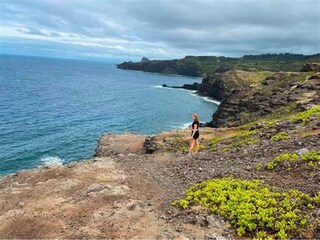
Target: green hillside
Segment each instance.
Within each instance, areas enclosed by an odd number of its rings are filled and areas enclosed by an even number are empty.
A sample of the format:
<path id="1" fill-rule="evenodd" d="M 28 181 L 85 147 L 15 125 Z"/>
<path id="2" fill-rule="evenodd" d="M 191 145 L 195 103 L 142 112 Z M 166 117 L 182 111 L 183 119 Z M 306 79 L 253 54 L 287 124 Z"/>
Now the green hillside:
<path id="1" fill-rule="evenodd" d="M 300 71 L 305 64 L 309 62 L 316 62 L 320 61 L 320 53 L 313 55 L 307 55 L 286 53 L 284 54 L 274 54 L 252 55 L 247 55 L 239 58 L 206 56 L 187 56 L 183 59 L 167 60 L 149 60 L 145 58 L 140 62 L 125 62 L 118 65 L 116 67 L 123 69 L 143 71 L 160 73 L 171 74 L 176 74 L 190 76 L 201 77 L 208 76 L 220 68 L 234 68 L 239 70 L 252 71 L 290 71 L 295 72 Z"/>

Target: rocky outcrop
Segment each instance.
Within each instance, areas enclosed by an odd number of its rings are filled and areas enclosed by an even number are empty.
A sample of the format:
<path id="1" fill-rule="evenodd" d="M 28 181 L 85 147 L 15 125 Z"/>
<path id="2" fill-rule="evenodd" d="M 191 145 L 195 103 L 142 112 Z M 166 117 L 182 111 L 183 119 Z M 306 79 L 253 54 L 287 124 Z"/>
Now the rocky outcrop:
<path id="1" fill-rule="evenodd" d="M 141 62 L 149 62 L 150 60 L 148 58 L 144 57 L 141 59 Z"/>
<path id="2" fill-rule="evenodd" d="M 132 61 L 122 63 L 117 65 L 118 68 L 128 70 L 133 70 L 150 72 L 168 74 L 172 74 L 188 76 L 199 77 L 203 75 L 203 72 L 198 62 L 194 61 L 190 61 L 186 59 L 184 60 L 162 60 L 164 61 L 154 60 L 151 61 L 144 58 L 139 62 L 130 62 Z"/>
<path id="3" fill-rule="evenodd" d="M 220 101 L 225 99 L 232 95 L 235 92 L 243 90 L 248 87 L 252 84 L 251 78 L 259 75 L 259 72 L 251 72 L 232 69 L 224 67 L 225 68 L 220 68 L 215 71 L 214 74 L 204 78 L 201 83 L 185 84 L 182 86 L 171 86 L 163 85 L 163 87 L 180 88 L 197 91 L 197 94 L 215 99 Z"/>
<path id="4" fill-rule="evenodd" d="M 305 64 L 301 70 L 303 72 L 308 72 L 312 71 L 316 72 L 320 72 L 320 62 L 314 62 L 312 63 L 307 63 L 306 66 Z"/>
<path id="5" fill-rule="evenodd" d="M 103 134 L 100 138 L 94 154 L 95 157 L 104 157 L 117 155 L 122 154 L 122 155 L 133 154 L 139 154 L 144 153 L 144 148 L 145 136 L 132 133 L 124 133 L 122 134 Z"/>
<path id="6" fill-rule="evenodd" d="M 154 136 L 147 136 L 145 139 L 144 145 L 145 153 L 147 154 L 151 154 L 155 152 L 158 148 L 156 141 L 156 137 Z"/>
<path id="7" fill-rule="evenodd" d="M 320 82 L 317 75 L 312 76 L 307 80 L 301 83 L 301 76 L 297 73 L 277 73 L 263 80 L 260 86 L 254 88 L 249 86 L 245 87 L 241 90 L 234 91 L 233 94 L 223 100 L 219 106 L 218 110 L 214 113 L 212 122 L 208 125 L 215 127 L 229 126 L 237 126 L 257 119 L 263 116 L 274 113 L 283 113 L 292 110 L 304 110 L 314 105 L 319 104 L 319 100 Z"/>

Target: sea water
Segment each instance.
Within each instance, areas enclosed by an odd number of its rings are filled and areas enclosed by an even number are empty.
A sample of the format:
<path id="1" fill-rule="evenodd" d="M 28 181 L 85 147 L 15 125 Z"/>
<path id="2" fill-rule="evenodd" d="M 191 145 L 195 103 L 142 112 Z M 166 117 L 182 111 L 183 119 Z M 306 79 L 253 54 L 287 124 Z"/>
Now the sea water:
<path id="1" fill-rule="evenodd" d="M 217 108 L 217 102 L 196 96 L 193 92 L 177 89 L 163 88 L 161 84 L 179 86 L 185 83 L 201 82 L 201 78 L 196 78 L 157 74 L 117 69 L 114 63 L 109 63 L 79 60 L 70 60 L 30 57 L 0 55 L 0 174 L 2 175 L 51 163 L 60 164 L 92 157 L 95 148 L 100 135 L 104 133 L 112 133 L 133 132 L 141 134 L 155 134 L 160 132 L 188 126 L 192 122 L 191 113 L 197 112 L 202 122 L 210 121 L 213 113 Z"/>

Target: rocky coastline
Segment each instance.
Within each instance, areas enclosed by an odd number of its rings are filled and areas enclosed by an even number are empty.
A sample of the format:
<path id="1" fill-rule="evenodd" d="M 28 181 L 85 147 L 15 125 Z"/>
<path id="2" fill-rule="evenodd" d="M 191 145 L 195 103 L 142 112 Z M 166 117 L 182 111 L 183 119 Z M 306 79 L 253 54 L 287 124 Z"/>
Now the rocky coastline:
<path id="1" fill-rule="evenodd" d="M 230 68 L 239 70 L 250 71 L 293 71 L 298 72 L 306 64 L 312 62 L 320 62 L 320 54 L 308 55 L 284 53 L 279 54 L 246 55 L 238 58 L 209 56 L 186 56 L 180 59 L 166 60 L 150 60 L 147 58 L 143 57 L 140 62 L 125 62 L 115 65 L 120 69 L 141 71 L 166 74 L 171 74 L 188 76 L 199 77 L 206 77 L 212 74 L 222 68 Z"/>
<path id="2" fill-rule="evenodd" d="M 178 87 L 196 91 L 201 95 L 221 100 L 219 107 L 208 127 L 202 127 L 200 152 L 191 159 L 188 156 L 189 129 L 171 131 L 149 136 L 127 133 L 116 135 L 107 133 L 102 135 L 98 142 L 93 158 L 85 161 L 75 161 L 65 165 L 43 166 L 37 169 L 20 171 L 0 178 L 0 237 L 5 238 L 97 238 L 120 239 L 222 239 L 239 238 L 236 226 L 231 224 L 228 219 L 212 213 L 202 206 L 197 205 L 184 209 L 172 205 L 173 201 L 184 197 L 187 189 L 197 183 L 213 179 L 222 179 L 226 178 L 252 180 L 258 179 L 278 191 L 300 191 L 315 198 L 320 191 L 319 183 L 320 179 L 319 165 L 320 161 L 320 76 L 312 64 L 312 72 L 308 66 L 304 68 L 307 72 L 289 72 L 247 71 L 230 68 L 217 69 L 212 75 L 204 78 L 201 84 L 195 84 Z M 303 209 L 308 216 L 307 230 L 300 226 L 288 233 L 290 238 L 320 238 L 320 204 Z M 245 239 L 254 237 L 256 232 L 247 230 L 244 235 Z M 288 156 L 295 156 L 288 160 Z"/>

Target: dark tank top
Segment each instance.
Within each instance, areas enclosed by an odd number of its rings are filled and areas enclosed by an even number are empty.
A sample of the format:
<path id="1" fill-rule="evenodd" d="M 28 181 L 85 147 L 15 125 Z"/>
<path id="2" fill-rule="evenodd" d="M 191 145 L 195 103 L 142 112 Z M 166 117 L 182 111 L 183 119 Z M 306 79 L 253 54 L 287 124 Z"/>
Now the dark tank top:
<path id="1" fill-rule="evenodd" d="M 194 120 L 192 124 L 192 132 L 194 128 L 194 125 L 197 125 L 197 132 L 199 128 L 199 121 L 195 120 Z"/>

